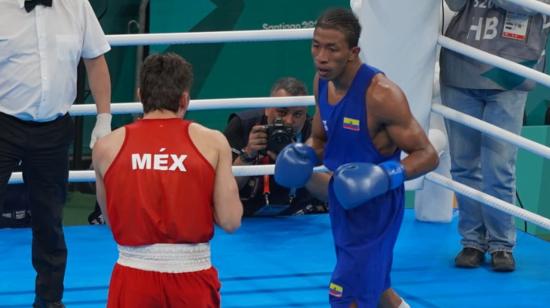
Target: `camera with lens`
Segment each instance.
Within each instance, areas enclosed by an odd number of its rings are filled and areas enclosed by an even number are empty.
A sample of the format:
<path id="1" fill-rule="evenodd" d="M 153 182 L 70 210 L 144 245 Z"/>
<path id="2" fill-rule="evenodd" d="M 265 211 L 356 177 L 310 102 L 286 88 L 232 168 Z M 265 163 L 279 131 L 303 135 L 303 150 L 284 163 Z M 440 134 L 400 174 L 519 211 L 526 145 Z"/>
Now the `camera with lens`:
<path id="1" fill-rule="evenodd" d="M 271 151 L 278 154 L 285 146 L 293 142 L 294 142 L 293 136 L 294 136 L 293 128 L 289 126 L 285 126 L 281 118 L 277 118 L 273 124 L 269 124 L 265 126 L 266 131 L 267 135 L 267 146 L 266 150 Z"/>

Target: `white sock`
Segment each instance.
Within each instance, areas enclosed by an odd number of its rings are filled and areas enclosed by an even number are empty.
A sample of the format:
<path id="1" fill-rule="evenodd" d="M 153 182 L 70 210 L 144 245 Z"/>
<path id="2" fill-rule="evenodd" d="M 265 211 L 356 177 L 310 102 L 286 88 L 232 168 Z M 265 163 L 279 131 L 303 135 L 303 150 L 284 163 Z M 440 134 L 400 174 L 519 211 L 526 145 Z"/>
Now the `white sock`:
<path id="1" fill-rule="evenodd" d="M 402 298 L 401 297 L 402 302 L 401 303 L 398 307 L 399 308 L 410 308 L 410 305 Z"/>

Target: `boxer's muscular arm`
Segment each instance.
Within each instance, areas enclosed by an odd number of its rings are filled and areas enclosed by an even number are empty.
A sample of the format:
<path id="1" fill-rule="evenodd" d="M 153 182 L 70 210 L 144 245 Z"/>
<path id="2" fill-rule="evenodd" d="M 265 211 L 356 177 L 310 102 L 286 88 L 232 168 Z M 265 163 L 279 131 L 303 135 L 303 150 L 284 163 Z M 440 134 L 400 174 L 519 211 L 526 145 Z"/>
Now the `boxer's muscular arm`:
<path id="1" fill-rule="evenodd" d="M 323 126 L 318 105 L 318 75 L 316 74 L 313 82 L 314 86 L 314 95 L 316 103 L 315 113 L 312 120 L 312 134 L 306 143 L 313 148 L 319 160 L 322 161 L 327 137 Z M 328 184 L 331 177 L 331 173 L 314 173 L 305 186 L 309 193 L 319 200 L 326 201 L 328 200 Z"/>
<path id="2" fill-rule="evenodd" d="M 319 78 L 317 74 L 316 74 L 313 81 L 314 89 L 314 95 L 316 106 L 314 115 L 312 121 L 312 132 L 310 138 L 305 142 L 314 149 L 316 153 L 319 160 L 323 160 L 324 150 L 327 138 L 322 122 L 319 108 L 318 103 L 318 86 Z"/>
<path id="3" fill-rule="evenodd" d="M 218 147 L 216 149 L 218 156 L 217 163 L 215 167 L 215 173 L 214 194 L 213 198 L 214 204 L 214 214 L 215 222 L 223 229 L 227 232 L 233 232 L 240 227 L 243 211 L 243 207 L 239 197 L 239 193 L 237 183 L 232 172 L 232 156 L 231 149 L 227 140 L 224 135 L 216 131 L 211 131 L 210 134 L 214 145 Z"/>
<path id="4" fill-rule="evenodd" d="M 106 197 L 104 181 L 104 176 L 107 170 L 118 153 L 119 152 L 125 137 L 125 128 L 119 128 L 96 142 L 92 152 L 92 160 L 96 178 L 96 197 L 102 213 L 107 225 L 109 225 L 109 221 L 108 212 L 106 206 Z"/>
<path id="5" fill-rule="evenodd" d="M 436 152 L 422 128 L 414 118 L 411 112 L 406 98 L 401 89 L 382 74 L 378 74 L 374 78 L 366 93 L 367 110 L 369 110 L 369 119 L 376 122 L 375 126 L 380 127 L 385 130 L 393 143 L 399 148 L 409 155 L 402 161 L 407 179 L 411 179 L 422 175 L 436 168 L 438 164 L 438 157 Z"/>
<path id="6" fill-rule="evenodd" d="M 406 179 L 410 179 L 421 175 L 434 169 L 438 163 L 438 157 L 433 147 L 422 129 L 410 112 L 406 98 L 400 89 L 383 75 L 378 73 L 373 79 L 367 91 L 365 102 L 367 104 L 369 133 L 373 139 L 381 132 L 388 136 L 390 143 L 409 154 L 403 161 L 387 160 L 378 165 L 370 163 L 359 162 L 342 165 L 335 171 L 333 187 L 336 197 L 344 208 L 349 209 L 359 206 L 376 197 L 381 195 L 390 190 L 400 187 Z"/>

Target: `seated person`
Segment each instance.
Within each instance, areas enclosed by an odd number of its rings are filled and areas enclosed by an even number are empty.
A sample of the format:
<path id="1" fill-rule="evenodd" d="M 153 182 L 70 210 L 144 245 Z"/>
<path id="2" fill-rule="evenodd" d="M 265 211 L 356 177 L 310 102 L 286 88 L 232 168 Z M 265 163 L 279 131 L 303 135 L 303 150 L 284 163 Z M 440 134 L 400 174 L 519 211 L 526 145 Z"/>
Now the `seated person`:
<path id="1" fill-rule="evenodd" d="M 274 108 L 257 109 L 231 114 L 224 133 L 228 140 L 233 151 L 233 166 L 246 165 L 273 164 L 279 151 L 290 142 L 305 142 L 311 135 L 311 118 L 307 113 L 307 107 L 278 107 Z M 296 215 L 311 213 L 327 212 L 326 203 L 313 198 L 305 188 L 290 190 L 275 183 L 272 176 L 243 177 L 236 177 L 239 187 L 240 197 L 244 207 L 244 216 Z M 271 97 L 298 96 L 307 95 L 306 86 L 300 81 L 291 77 L 280 78 L 273 86 L 271 92 Z"/>

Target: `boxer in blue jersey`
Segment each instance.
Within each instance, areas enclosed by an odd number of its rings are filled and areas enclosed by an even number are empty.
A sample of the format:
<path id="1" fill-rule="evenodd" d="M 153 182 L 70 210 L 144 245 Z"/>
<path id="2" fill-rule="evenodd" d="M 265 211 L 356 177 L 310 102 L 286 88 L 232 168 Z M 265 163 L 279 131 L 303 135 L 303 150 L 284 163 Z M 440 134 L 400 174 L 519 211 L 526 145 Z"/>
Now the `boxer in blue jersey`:
<path id="1" fill-rule="evenodd" d="M 376 68 L 363 64 L 359 58 L 358 41 L 361 29 L 358 21 L 351 11 L 344 9 L 332 9 L 327 11 L 317 20 L 311 50 L 317 72 L 314 81 L 316 104 L 312 135 L 307 144 L 293 144 L 285 148 L 278 156 L 275 169 L 275 179 L 282 185 L 289 187 L 307 186 L 317 197 L 324 197 L 329 200 L 330 215 L 337 260 L 329 286 L 329 299 L 332 307 L 408 307 L 391 287 L 390 275 L 393 258 L 393 251 L 403 217 L 404 201 L 404 181 L 417 177 L 434 169 L 438 163 L 438 156 L 418 122 L 413 118 L 406 98 L 401 89 Z M 313 166 L 319 163 L 319 157 L 333 174 L 326 183 L 311 175 Z M 400 161 L 401 150 L 409 155 Z"/>

